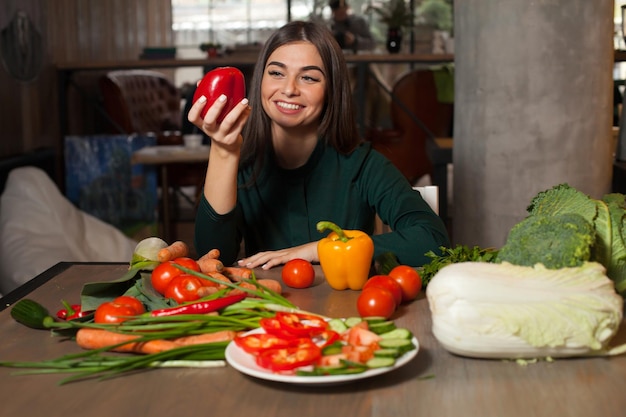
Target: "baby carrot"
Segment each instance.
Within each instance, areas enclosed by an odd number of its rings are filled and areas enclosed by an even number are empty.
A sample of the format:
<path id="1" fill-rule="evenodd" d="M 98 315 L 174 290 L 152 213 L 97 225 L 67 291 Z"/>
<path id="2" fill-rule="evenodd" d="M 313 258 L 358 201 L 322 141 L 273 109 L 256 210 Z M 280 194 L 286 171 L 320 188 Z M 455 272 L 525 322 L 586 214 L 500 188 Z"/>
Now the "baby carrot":
<path id="1" fill-rule="evenodd" d="M 214 272 L 220 272 L 223 270 L 224 266 L 222 262 L 218 259 L 204 256 L 199 258 L 197 262 L 200 269 L 202 273 L 211 275 L 210 274 Z"/>
<path id="2" fill-rule="evenodd" d="M 146 354 L 153 354 L 180 347 L 180 345 L 172 341 L 163 339 L 152 340 L 140 342 L 133 342 L 141 336 L 123 334 L 101 329 L 87 328 L 80 328 L 76 334 L 76 341 L 79 346 L 86 350 L 101 349 L 111 347 L 110 350 L 118 352 L 128 352 Z"/>
<path id="3" fill-rule="evenodd" d="M 277 281 L 272 279 L 261 279 L 257 280 L 258 285 L 259 284 L 278 294 L 282 294 L 282 288 L 281 283 Z"/>
<path id="4" fill-rule="evenodd" d="M 217 259 L 220 257 L 220 250 L 216 248 L 212 249 L 204 255 L 201 257 L 206 257 L 210 258 Z"/>
<path id="5" fill-rule="evenodd" d="M 243 279 L 251 279 L 253 275 L 253 272 L 251 268 L 241 267 L 228 266 L 224 266 L 222 273 L 228 277 L 233 281 L 237 282 Z"/>
<path id="6" fill-rule="evenodd" d="M 158 252 L 157 257 L 159 262 L 164 262 L 172 260 L 181 257 L 187 257 L 189 254 L 189 247 L 185 242 L 181 241 L 176 241 L 166 247 L 162 249 Z"/>
<path id="7" fill-rule="evenodd" d="M 180 346 L 186 346 L 196 344 L 213 343 L 233 340 L 236 336 L 237 332 L 230 330 L 223 330 L 212 333 L 206 333 L 195 335 L 185 336 L 173 339 L 171 340 Z"/>

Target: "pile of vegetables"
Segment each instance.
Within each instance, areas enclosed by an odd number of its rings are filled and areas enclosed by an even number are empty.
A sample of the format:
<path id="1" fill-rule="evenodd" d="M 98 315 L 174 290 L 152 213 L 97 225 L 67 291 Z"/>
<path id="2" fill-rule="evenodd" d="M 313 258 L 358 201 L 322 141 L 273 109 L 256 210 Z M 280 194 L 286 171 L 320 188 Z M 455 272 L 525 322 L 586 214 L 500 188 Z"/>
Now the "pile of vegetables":
<path id="1" fill-rule="evenodd" d="M 80 305 L 64 303 L 65 309 L 53 317 L 44 306 L 27 298 L 19 301 L 11 308 L 11 315 L 17 321 L 31 328 L 51 330 L 56 334 L 72 338 L 85 352 L 67 355 L 57 359 L 32 362 L 0 362 L 0 366 L 25 368 L 21 373 L 71 373 L 61 383 L 95 377 L 106 378 L 137 369 L 171 366 L 223 366 L 226 345 L 242 332 L 258 328 L 261 319 L 275 316 L 276 311 L 300 311 L 280 293 L 280 287 L 274 280 L 257 280 L 252 271 L 242 268 L 225 269 L 217 259 L 219 252 L 213 251 L 205 260 L 199 259 L 197 264 L 214 271 L 206 274 L 187 259 L 188 249 L 179 242 L 169 245 L 157 238 L 150 238 L 137 245 L 128 273 L 116 281 L 84 284 Z M 199 280 L 203 284 L 194 291 L 188 286 L 188 298 L 180 299 L 165 296 L 152 286 L 152 281 L 163 285 L 182 276 Z M 158 273 L 160 265 L 167 265 L 167 277 Z M 116 355 L 109 352 L 124 352 L 136 355 Z"/>
<path id="2" fill-rule="evenodd" d="M 432 262 L 424 266 L 422 275 L 432 315 L 434 336 L 447 350 L 460 355 L 485 358 L 505 358 L 526 359 L 623 354 L 626 350 L 626 345 L 610 347 L 610 342 L 617 332 L 623 316 L 624 297 L 626 293 L 626 249 L 624 233 L 626 199 L 623 194 L 607 194 L 600 200 L 593 199 L 567 184 L 560 184 L 535 196 L 528 207 L 528 216 L 512 228 L 503 247 L 499 249 L 486 249 L 458 246 L 453 249 L 442 248 L 442 256 L 432 256 Z"/>

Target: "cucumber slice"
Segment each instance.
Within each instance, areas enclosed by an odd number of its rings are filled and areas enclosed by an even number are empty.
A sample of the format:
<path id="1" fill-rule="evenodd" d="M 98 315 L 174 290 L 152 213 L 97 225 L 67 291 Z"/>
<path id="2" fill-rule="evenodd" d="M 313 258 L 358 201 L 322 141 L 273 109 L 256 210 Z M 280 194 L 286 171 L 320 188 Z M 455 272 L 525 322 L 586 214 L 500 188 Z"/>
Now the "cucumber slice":
<path id="1" fill-rule="evenodd" d="M 340 319 L 331 319 L 328 323 L 330 329 L 340 334 L 344 332 L 348 329 L 348 327 L 344 321 Z"/>
<path id="2" fill-rule="evenodd" d="M 378 342 L 381 349 L 388 349 L 386 348 L 396 349 L 402 354 L 414 349 L 415 347 L 410 339 L 399 339 L 393 338 L 395 339 L 382 339 Z"/>
<path id="3" fill-rule="evenodd" d="M 369 330 L 375 333 L 381 335 L 379 334 L 387 333 L 392 331 L 397 328 L 396 327 L 395 323 L 392 321 L 385 321 L 381 322 L 377 322 L 369 325 Z"/>
<path id="4" fill-rule="evenodd" d="M 378 323 L 386 322 L 387 320 L 387 318 L 380 316 L 371 316 L 367 317 L 364 317 L 363 320 L 364 320 L 369 324 L 367 325 L 372 325 Z"/>
<path id="5" fill-rule="evenodd" d="M 413 335 L 412 334 L 408 329 L 404 328 L 398 328 L 391 330 L 391 331 L 380 334 L 380 337 L 384 339 L 412 339 Z"/>
<path id="6" fill-rule="evenodd" d="M 345 319 L 345 323 L 348 328 L 352 327 L 364 320 L 363 319 L 359 317 L 350 317 Z"/>
<path id="7" fill-rule="evenodd" d="M 337 354 L 341 353 L 344 346 L 342 342 L 336 342 L 322 348 L 322 354 L 325 356 Z"/>
<path id="8" fill-rule="evenodd" d="M 366 365 L 370 368 L 374 368 L 389 367 L 394 365 L 395 364 L 395 360 L 394 358 L 382 357 L 374 357 L 366 362 Z"/>
<path id="9" fill-rule="evenodd" d="M 382 349 L 379 349 L 373 352 L 374 356 L 374 357 L 389 358 L 397 358 L 401 355 L 399 350 L 394 348 L 386 348 Z"/>

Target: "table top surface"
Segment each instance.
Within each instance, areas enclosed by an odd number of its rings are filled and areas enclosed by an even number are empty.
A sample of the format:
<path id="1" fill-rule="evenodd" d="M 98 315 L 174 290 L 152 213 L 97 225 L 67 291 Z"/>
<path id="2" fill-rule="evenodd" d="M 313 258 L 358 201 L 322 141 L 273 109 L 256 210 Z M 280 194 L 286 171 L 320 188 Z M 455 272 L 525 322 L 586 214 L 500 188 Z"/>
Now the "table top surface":
<path id="1" fill-rule="evenodd" d="M 431 318 L 427 301 L 423 296 L 402 306 L 393 317 L 397 324 L 414 332 L 421 346 L 417 356 L 406 365 L 389 373 L 341 385 L 312 387 L 265 381 L 244 375 L 229 366 L 207 369 L 162 369 L 143 372 L 103 381 L 92 380 L 59 386 L 60 375 L 11 375 L 16 369 L 0 368 L 0 400 L 3 415 L 64 416 L 80 413 L 91 416 L 203 415 L 272 416 L 426 416 L 623 416 L 626 406 L 626 357 L 566 359 L 522 365 L 509 361 L 472 359 L 452 355 L 439 345 L 431 331 Z M 61 263 L 1 300 L 5 306 L 26 295 L 48 307 L 59 305 L 61 299 L 77 300 L 84 283 L 117 279 L 128 269 L 124 264 L 81 264 Z M 28 329 L 10 318 L 10 307 L 0 312 L 0 359 L 13 361 L 50 359 L 81 350 L 70 340 L 51 336 L 48 331 Z M 289 289 L 284 294 L 300 308 L 334 317 L 356 316 L 357 291 L 334 291 L 326 284 L 320 269 L 316 267 L 316 280 L 313 287 L 301 290 Z M 258 272 L 259 278 L 279 279 L 280 269 Z M 617 337 L 623 341 L 626 330 L 622 328 Z"/>
<path id="2" fill-rule="evenodd" d="M 144 164 L 153 165 L 177 163 L 185 163 L 208 162 L 210 146 L 204 145 L 193 148 L 180 145 L 159 145 L 144 147 L 134 152 L 131 157 L 131 162 L 135 164 Z"/>

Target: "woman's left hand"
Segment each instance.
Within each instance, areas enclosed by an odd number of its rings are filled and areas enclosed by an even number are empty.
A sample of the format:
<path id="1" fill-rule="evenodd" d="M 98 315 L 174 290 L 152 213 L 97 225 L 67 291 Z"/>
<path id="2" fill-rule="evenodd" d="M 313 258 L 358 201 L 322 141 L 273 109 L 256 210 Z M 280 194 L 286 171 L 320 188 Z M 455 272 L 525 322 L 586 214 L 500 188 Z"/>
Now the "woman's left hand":
<path id="1" fill-rule="evenodd" d="M 250 268 L 260 267 L 265 270 L 285 263 L 293 259 L 303 259 L 313 263 L 319 261 L 317 251 L 317 241 L 298 246 L 274 251 L 260 252 L 250 257 L 239 260 L 237 264 Z"/>

